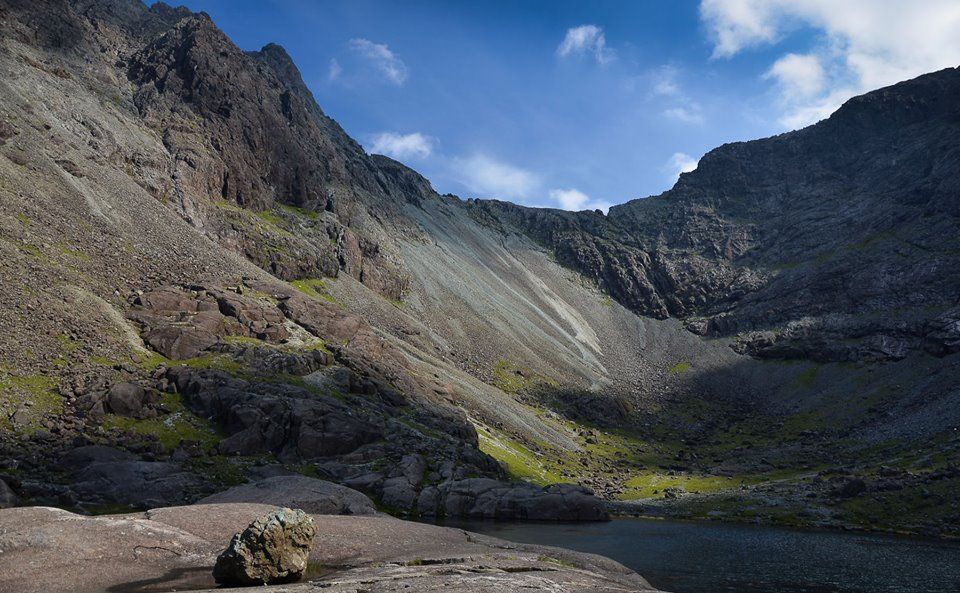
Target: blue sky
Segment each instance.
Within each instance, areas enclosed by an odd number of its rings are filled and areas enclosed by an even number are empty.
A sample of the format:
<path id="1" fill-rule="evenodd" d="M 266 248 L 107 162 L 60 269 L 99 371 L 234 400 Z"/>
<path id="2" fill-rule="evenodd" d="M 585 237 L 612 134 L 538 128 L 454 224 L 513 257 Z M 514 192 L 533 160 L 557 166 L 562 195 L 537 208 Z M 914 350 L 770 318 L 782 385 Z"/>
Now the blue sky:
<path id="1" fill-rule="evenodd" d="M 854 94 L 960 62 L 960 1 L 835 0 L 569 1 L 436 1 L 389 2 L 370 0 L 186 0 L 191 9 L 205 11 L 244 50 L 258 49 L 270 41 L 285 46 L 323 109 L 369 150 L 391 155 L 428 176 L 437 190 L 467 197 L 495 197 L 531 205 L 581 209 L 607 206 L 664 191 L 707 150 L 726 142 L 768 136 L 817 121 Z"/>

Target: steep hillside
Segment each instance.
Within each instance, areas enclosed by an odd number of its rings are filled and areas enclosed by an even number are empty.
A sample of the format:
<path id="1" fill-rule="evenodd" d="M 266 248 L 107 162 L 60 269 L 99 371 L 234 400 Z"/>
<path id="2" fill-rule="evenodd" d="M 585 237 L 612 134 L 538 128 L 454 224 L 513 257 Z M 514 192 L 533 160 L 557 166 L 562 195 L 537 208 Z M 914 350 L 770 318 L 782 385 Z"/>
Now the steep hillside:
<path id="1" fill-rule="evenodd" d="M 393 160 L 368 154 L 319 108 L 282 47 L 242 52 L 203 14 L 130 0 L 0 1 L 0 334 L 3 479 L 21 499 L 88 511 L 189 501 L 250 477 L 296 472 L 332 479 L 369 493 L 395 513 L 586 519 L 604 516 L 598 502 L 573 485 L 537 489 L 522 482 L 580 484 L 646 512 L 954 533 L 960 529 L 957 501 L 960 411 L 957 246 L 960 72 L 950 69 L 854 99 L 827 121 L 797 133 L 717 148 L 666 194 L 613 207 L 608 215 L 544 210 L 437 195 L 425 178 Z"/>

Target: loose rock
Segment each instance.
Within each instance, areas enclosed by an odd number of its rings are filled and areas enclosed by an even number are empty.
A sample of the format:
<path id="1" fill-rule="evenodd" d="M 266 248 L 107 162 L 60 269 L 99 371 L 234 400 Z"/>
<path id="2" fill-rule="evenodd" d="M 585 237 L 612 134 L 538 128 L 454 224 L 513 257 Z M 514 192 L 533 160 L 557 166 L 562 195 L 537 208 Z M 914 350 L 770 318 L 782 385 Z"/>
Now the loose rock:
<path id="1" fill-rule="evenodd" d="M 218 583 L 229 586 L 260 585 L 287 582 L 298 579 L 306 570 L 308 557 L 315 530 L 313 519 L 301 510 L 282 508 L 257 519 L 243 531 L 235 535 L 226 550 L 218 557 L 212 574 Z"/>

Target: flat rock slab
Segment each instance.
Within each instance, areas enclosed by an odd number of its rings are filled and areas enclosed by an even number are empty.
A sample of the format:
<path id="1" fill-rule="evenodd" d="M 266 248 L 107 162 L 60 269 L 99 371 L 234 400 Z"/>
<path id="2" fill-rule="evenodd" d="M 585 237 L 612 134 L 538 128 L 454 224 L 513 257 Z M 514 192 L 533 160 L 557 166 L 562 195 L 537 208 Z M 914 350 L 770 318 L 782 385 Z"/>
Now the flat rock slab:
<path id="1" fill-rule="evenodd" d="M 210 574 L 217 555 L 225 548 L 232 535 L 277 507 L 250 503 L 225 503 L 163 508 L 135 514 L 88 517 L 53 508 L 29 507 L 0 510 L 0 593 L 155 593 L 191 590 L 211 590 L 216 586 Z M 461 530 L 404 521 L 386 516 L 349 516 L 313 515 L 317 531 L 310 557 L 312 571 L 303 582 L 266 588 L 272 592 L 309 592 L 321 586 L 327 591 L 442 591 L 451 592 L 510 591 L 597 592 L 654 591 L 640 576 L 619 564 L 602 557 L 546 547 L 515 544 Z"/>

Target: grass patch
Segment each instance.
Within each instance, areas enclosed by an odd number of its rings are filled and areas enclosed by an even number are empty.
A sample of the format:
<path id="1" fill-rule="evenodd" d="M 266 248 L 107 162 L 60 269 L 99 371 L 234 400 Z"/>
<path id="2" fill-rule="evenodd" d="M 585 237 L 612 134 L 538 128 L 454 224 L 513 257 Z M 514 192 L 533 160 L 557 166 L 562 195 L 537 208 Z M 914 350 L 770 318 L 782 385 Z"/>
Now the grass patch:
<path id="1" fill-rule="evenodd" d="M 153 438 L 169 452 L 175 449 L 184 441 L 196 441 L 205 450 L 210 450 L 221 440 L 222 436 L 210 421 L 198 417 L 187 410 L 177 394 L 164 394 L 159 405 L 169 413 L 159 418 L 141 419 L 131 418 L 110 414 L 106 415 L 102 424 L 104 430 L 115 430 Z"/>
<path id="2" fill-rule="evenodd" d="M 266 222 L 274 226 L 281 227 L 283 220 L 280 216 L 273 212 L 268 210 L 264 210 L 255 213 L 257 217 Z"/>
<path id="3" fill-rule="evenodd" d="M 507 393 L 514 394 L 531 390 L 545 385 L 555 387 L 559 386 L 558 382 L 543 375 L 519 367 L 509 361 L 501 359 L 496 364 L 493 371 L 493 385 Z"/>
<path id="4" fill-rule="evenodd" d="M 229 355 L 221 354 L 206 354 L 194 358 L 181 360 L 176 363 L 182 366 L 186 366 L 190 368 L 199 369 L 219 370 L 235 374 L 240 373 L 244 368 L 242 364 Z"/>
<path id="5" fill-rule="evenodd" d="M 324 300 L 331 303 L 336 304 L 336 300 L 329 293 L 323 280 L 315 278 L 308 278 L 291 281 L 290 284 L 296 289 L 306 295 L 317 300 Z"/>
<path id="6" fill-rule="evenodd" d="M 45 415 L 63 413 L 63 401 L 57 390 L 57 383 L 54 378 L 44 375 L 10 375 L 5 377 L 0 377 L 0 404 L 8 411 L 0 416 L 0 425 L 19 434 L 34 434 L 41 426 L 41 421 Z M 16 425 L 10 415 L 16 412 Z M 25 405 L 29 401 L 29 406 Z"/>
<path id="7" fill-rule="evenodd" d="M 319 213 L 315 211 L 302 208 L 294 206 L 286 205 L 281 205 L 280 207 L 287 212 L 296 215 L 308 218 L 312 220 L 317 220 L 319 217 Z"/>
<path id="8" fill-rule="evenodd" d="M 674 374 L 681 374 L 690 371 L 692 367 L 691 363 L 686 361 L 682 361 L 670 367 L 669 371 Z"/>
<path id="9" fill-rule="evenodd" d="M 480 448 L 485 453 L 496 459 L 505 465 L 508 473 L 511 477 L 528 481 L 540 485 L 545 485 L 563 482 L 568 482 L 556 470 L 547 466 L 543 457 L 535 453 L 526 446 L 503 433 L 494 429 L 483 426 L 477 426 Z"/>
<path id="10" fill-rule="evenodd" d="M 626 500 L 630 500 L 659 497 L 666 488 L 680 488 L 689 493 L 712 493 L 737 489 L 745 480 L 730 477 L 688 474 L 670 475 L 652 472 L 642 474 L 627 480 L 624 484 L 626 488 L 619 498 Z"/>
<path id="11" fill-rule="evenodd" d="M 253 337 L 236 335 L 232 335 L 230 336 L 225 336 L 221 338 L 222 341 L 229 344 L 257 346 L 265 345 L 265 342 L 259 339 Z"/>
<path id="12" fill-rule="evenodd" d="M 242 484 L 246 482 L 247 466 L 257 461 L 259 457 L 231 458 L 221 455 L 196 458 L 189 462 L 190 469 L 202 474 L 219 484 L 226 487 Z"/>

